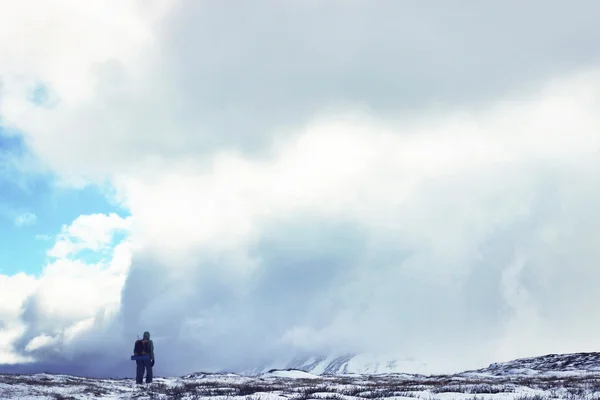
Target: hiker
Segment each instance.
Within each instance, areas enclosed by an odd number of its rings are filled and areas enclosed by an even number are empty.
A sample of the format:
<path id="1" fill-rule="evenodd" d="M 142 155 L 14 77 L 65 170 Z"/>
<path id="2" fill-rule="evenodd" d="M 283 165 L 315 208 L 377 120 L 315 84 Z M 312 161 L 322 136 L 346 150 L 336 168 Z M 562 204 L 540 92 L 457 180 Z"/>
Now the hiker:
<path id="1" fill-rule="evenodd" d="M 146 331 L 143 335 L 142 344 L 142 350 L 141 355 L 146 356 L 144 359 L 136 359 L 137 368 L 136 373 L 136 384 L 143 384 L 144 370 L 146 371 L 146 383 L 152 383 L 152 369 L 155 363 L 153 342 L 150 338 L 150 333 Z M 138 352 L 134 347 L 134 356 L 139 356 Z"/>

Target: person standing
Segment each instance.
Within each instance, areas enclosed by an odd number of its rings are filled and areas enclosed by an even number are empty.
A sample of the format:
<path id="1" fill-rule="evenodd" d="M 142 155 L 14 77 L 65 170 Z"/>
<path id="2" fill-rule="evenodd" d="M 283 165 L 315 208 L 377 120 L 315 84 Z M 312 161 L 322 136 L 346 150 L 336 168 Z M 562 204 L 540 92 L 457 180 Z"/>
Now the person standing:
<path id="1" fill-rule="evenodd" d="M 147 330 L 146 332 L 144 332 L 142 341 L 143 347 L 142 355 L 149 355 L 149 358 L 140 360 L 136 360 L 137 367 L 136 374 L 136 384 L 143 384 L 144 371 L 146 374 L 146 383 L 152 383 L 153 376 L 153 372 L 152 370 L 155 363 L 154 351 L 154 347 L 153 342 L 150 338 L 150 334 Z"/>

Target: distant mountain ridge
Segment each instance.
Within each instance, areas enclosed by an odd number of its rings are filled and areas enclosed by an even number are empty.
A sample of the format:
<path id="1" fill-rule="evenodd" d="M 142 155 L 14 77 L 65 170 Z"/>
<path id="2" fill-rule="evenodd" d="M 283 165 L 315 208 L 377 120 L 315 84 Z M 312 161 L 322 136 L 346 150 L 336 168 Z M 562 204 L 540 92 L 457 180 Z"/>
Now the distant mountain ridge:
<path id="1" fill-rule="evenodd" d="M 298 357 L 286 362 L 280 363 L 274 363 L 247 370 L 240 372 L 244 375 L 259 375 L 274 369 L 291 369 L 298 370 L 317 375 L 363 374 L 375 374 L 402 373 L 409 371 L 412 373 L 427 373 L 428 367 L 426 363 L 418 362 L 411 358 L 397 359 L 386 357 L 380 357 L 359 353 L 349 353 L 347 354 L 328 356 L 314 356 Z"/>
<path id="2" fill-rule="evenodd" d="M 317 375 L 363 374 L 370 375 L 402 373 L 409 374 L 433 375 L 428 364 L 410 358 L 400 359 L 373 356 L 359 353 L 330 356 L 299 357 L 283 363 L 266 365 L 250 370 L 242 371 L 241 375 L 259 375 L 267 373 L 272 370 L 298 370 Z M 455 370 L 454 374 L 468 374 L 500 376 L 529 374 L 533 375 L 560 372 L 595 372 L 600 371 L 600 352 L 552 354 L 534 357 L 522 358 L 505 362 L 493 363 L 484 368 L 468 370 L 461 372 Z"/>
<path id="3" fill-rule="evenodd" d="M 550 354 L 534 357 L 523 358 L 501 363 L 493 363 L 486 368 L 470 371 L 471 372 L 487 374 L 497 376 L 528 373 L 533 374 L 560 372 L 593 372 L 600 371 L 600 352 L 588 352 L 585 353 Z"/>

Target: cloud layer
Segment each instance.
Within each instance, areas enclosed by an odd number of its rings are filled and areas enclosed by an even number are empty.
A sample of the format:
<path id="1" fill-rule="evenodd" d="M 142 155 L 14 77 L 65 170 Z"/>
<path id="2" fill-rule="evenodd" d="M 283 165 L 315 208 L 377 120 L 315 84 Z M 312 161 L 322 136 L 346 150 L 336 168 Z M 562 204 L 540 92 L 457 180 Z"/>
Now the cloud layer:
<path id="1" fill-rule="evenodd" d="M 65 1 L 50 20 L 62 23 L 53 40 L 41 34 L 18 45 L 1 42 L 0 71 L 6 83 L 0 98 L 0 114 L 5 122 L 23 132 L 32 151 L 67 184 L 109 184 L 132 216 L 83 216 L 62 230 L 48 256 L 55 257 L 39 277 L 2 277 L 5 286 L 23 285 L 19 292 L 0 291 L 7 302 L 1 355 L 6 363 L 32 357 L 32 367 L 101 375 L 128 371 L 127 359 L 135 334 L 152 331 L 162 374 L 179 374 L 193 370 L 240 369 L 306 354 L 360 351 L 426 360 L 437 370 L 461 369 L 518 356 L 594 349 L 597 324 L 589 316 L 598 298 L 593 283 L 597 274 L 600 183 L 595 173 L 600 165 L 600 72 L 595 61 L 599 33 L 594 28 L 600 5 L 582 2 L 583 9 L 545 2 L 497 9 L 491 5 L 400 7 L 395 3 L 286 3 L 265 1 L 259 6 L 217 4 L 120 2 L 118 8 L 90 13 Z M 9 4 L 15 22 L 0 25 L 18 37 L 22 11 Z M 102 254 L 97 264 L 76 258 L 81 248 Z M 30 102 L 30 92 L 43 85 L 46 101 Z M 126 231 L 129 237 L 115 247 L 114 233 Z M 117 24 L 108 24 L 103 12 L 115 14 Z M 33 22 L 39 34 L 47 27 Z M 536 18 L 541 8 L 547 18 Z"/>
<path id="2" fill-rule="evenodd" d="M 20 214 L 19 214 L 15 217 L 14 222 L 15 226 L 20 227 L 26 227 L 31 226 L 35 224 L 37 220 L 37 218 L 35 214 L 30 212 L 25 212 Z"/>

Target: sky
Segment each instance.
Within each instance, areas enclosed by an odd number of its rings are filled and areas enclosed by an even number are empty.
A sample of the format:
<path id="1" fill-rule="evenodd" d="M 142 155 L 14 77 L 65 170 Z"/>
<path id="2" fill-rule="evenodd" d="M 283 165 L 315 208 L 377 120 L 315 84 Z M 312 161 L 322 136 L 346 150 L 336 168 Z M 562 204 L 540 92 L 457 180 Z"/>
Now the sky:
<path id="1" fill-rule="evenodd" d="M 2 169 L 0 183 L 0 217 L 2 221 L 0 228 L 1 236 L 6 239 L 0 242 L 0 274 L 12 275 L 22 272 L 33 275 L 39 275 L 48 257 L 47 252 L 52 246 L 53 238 L 61 232 L 63 225 L 68 225 L 80 215 L 100 213 L 116 213 L 127 216 L 128 212 L 108 197 L 104 188 L 92 186 L 81 188 L 60 187 L 51 174 L 39 172 L 32 174 L 22 172 L 19 167 L 24 161 L 24 155 L 28 152 L 21 135 L 0 134 L 1 161 Z"/>
<path id="2" fill-rule="evenodd" d="M 231 1 L 211 2 L 159 0 L 0 2 L 0 371 L 51 371 L 101 376 L 132 375 L 130 356 L 135 338 L 147 329 L 155 342 L 158 374 L 175 375 L 198 371 L 240 370 L 304 355 L 328 355 L 358 352 L 391 358 L 424 360 L 435 371 L 456 371 L 520 357 L 598 349 L 596 308 L 600 253 L 600 180 L 597 174 L 600 163 L 600 3 L 593 1 L 385 1 Z"/>

